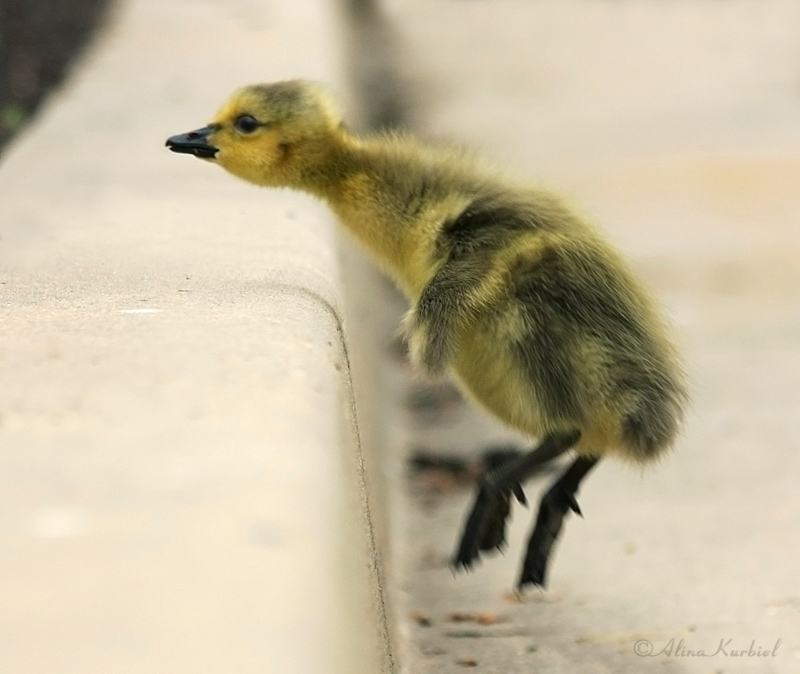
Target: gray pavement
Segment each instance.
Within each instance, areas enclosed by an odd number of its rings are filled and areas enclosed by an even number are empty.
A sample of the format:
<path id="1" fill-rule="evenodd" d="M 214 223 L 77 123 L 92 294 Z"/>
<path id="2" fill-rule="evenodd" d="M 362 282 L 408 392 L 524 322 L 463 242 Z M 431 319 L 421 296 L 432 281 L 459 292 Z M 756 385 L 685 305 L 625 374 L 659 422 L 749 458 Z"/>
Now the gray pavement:
<path id="1" fill-rule="evenodd" d="M 386 13 L 403 49 L 403 78 L 415 97 L 417 127 L 428 136 L 449 138 L 473 146 L 517 174 L 557 186 L 597 219 L 667 305 L 688 357 L 694 399 L 685 434 L 672 456 L 645 471 L 607 462 L 588 480 L 579 497 L 586 519 L 570 519 L 555 555 L 547 592 L 530 591 L 520 604 L 507 595 L 516 578 L 533 513 L 517 508 L 506 555 L 489 559 L 471 575 L 453 577 L 447 566 L 470 494 L 436 496 L 401 481 L 405 453 L 415 445 L 468 454 L 509 434 L 468 405 L 450 402 L 424 414 L 409 412 L 408 397 L 421 387 L 400 364 L 388 371 L 396 414 L 394 475 L 395 559 L 406 671 L 448 673 L 476 663 L 475 671 L 558 673 L 791 673 L 800 671 L 800 499 L 797 484 L 800 465 L 800 46 L 800 4 L 786 0 L 758 2 L 590 2 L 571 0 L 466 2 L 453 0 L 388 0 Z M 495 615 L 494 625 L 453 622 L 453 612 Z M 527 491 L 534 504 L 545 482 L 537 480 Z"/>
<path id="2" fill-rule="evenodd" d="M 381 619 L 371 606 L 368 572 L 348 360 L 341 331 L 341 292 L 331 220 L 321 207 L 297 194 L 266 192 L 237 182 L 216 168 L 164 150 L 166 137 L 203 125 L 236 86 L 305 75 L 341 86 L 337 19 L 326 2 L 281 3 L 132 0 L 119 3 L 112 24 L 65 87 L 3 158 L 0 174 L 0 670 L 4 674 L 270 672 L 376 672 Z"/>

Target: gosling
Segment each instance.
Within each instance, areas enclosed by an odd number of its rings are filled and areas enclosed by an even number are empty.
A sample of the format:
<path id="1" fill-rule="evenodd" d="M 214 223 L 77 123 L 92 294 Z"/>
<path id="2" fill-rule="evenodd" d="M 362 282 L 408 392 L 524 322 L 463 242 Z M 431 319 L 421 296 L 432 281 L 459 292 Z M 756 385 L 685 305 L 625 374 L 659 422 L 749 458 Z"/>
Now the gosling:
<path id="1" fill-rule="evenodd" d="M 525 504 L 522 484 L 546 463 L 571 450 L 575 457 L 542 497 L 517 586 L 545 586 L 549 556 L 569 510 L 581 515 L 576 496 L 580 483 L 606 454 L 632 462 L 645 463 L 662 456 L 673 444 L 680 429 L 687 397 L 682 365 L 656 305 L 624 261 L 587 220 L 561 198 L 542 189 L 518 186 L 483 168 L 463 152 L 426 145 L 405 134 L 355 135 L 344 126 L 336 103 L 320 85 L 298 80 L 245 87 L 235 92 L 206 127 L 167 139 L 167 148 L 206 160 L 255 185 L 302 190 L 323 200 L 406 294 L 411 306 L 403 321 L 413 363 L 432 376 L 449 371 L 471 397 L 506 425 L 541 443 L 529 452 L 505 453 L 483 476 L 452 562 L 454 569 L 470 569 L 483 551 L 504 548 L 512 497 Z"/>

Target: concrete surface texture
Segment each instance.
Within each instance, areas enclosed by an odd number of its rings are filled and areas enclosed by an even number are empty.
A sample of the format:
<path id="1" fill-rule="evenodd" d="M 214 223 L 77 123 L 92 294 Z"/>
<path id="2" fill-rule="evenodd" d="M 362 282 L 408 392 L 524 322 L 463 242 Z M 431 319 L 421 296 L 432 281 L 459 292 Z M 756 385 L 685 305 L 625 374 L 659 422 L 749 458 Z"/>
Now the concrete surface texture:
<path id="1" fill-rule="evenodd" d="M 603 2 L 568 0 L 466 2 L 453 0 L 386 0 L 387 16 L 403 48 L 405 82 L 415 94 L 417 127 L 428 136 L 450 138 L 477 148 L 516 174 L 557 186 L 597 219 L 667 306 L 688 358 L 694 400 L 683 439 L 663 464 L 642 471 L 607 462 L 589 477 L 579 496 L 585 519 L 570 518 L 554 557 L 547 591 L 529 591 L 520 604 L 507 594 L 515 582 L 534 512 L 517 507 L 506 554 L 487 559 L 473 574 L 454 577 L 447 567 L 471 494 L 436 496 L 416 485 L 394 495 L 399 517 L 395 540 L 399 608 L 406 634 L 405 671 L 447 673 L 473 666 L 480 672 L 681 674 L 790 673 L 800 671 L 800 500 L 796 479 L 800 471 L 800 130 L 800 4 L 787 0 L 713 2 L 704 0 Z M 467 406 L 428 388 L 430 404 L 410 413 L 409 396 L 419 401 L 420 387 L 399 365 L 390 372 L 399 419 L 398 456 L 413 446 L 470 454 L 509 434 Z M 532 483 L 526 492 L 534 507 L 549 477 Z"/>
<path id="2" fill-rule="evenodd" d="M 336 22 L 330 3 L 190 2 L 179 0 L 132 0 L 119 3 L 113 23 L 64 89 L 4 157 L 0 171 L 0 670 L 4 674 L 163 672 L 375 672 L 380 619 L 371 610 L 357 476 L 356 435 L 339 307 L 341 295 L 331 222 L 321 207 L 296 194 L 260 192 L 193 158 L 173 155 L 162 147 L 167 136 L 202 126 L 235 86 L 304 75 L 341 85 Z"/>

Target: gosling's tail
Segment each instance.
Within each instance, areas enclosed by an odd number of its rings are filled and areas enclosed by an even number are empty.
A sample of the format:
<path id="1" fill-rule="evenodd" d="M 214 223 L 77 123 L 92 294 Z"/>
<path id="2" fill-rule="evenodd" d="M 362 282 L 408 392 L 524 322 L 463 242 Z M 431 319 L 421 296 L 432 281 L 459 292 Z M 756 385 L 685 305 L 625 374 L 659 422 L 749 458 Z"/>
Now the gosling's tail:
<path id="1" fill-rule="evenodd" d="M 645 461 L 655 458 L 667 451 L 675 442 L 681 428 L 688 396 L 682 383 L 675 381 L 673 382 L 660 382 L 661 385 L 642 393 L 633 408 L 624 415 L 622 421 L 622 430 L 623 440 L 634 458 Z"/>

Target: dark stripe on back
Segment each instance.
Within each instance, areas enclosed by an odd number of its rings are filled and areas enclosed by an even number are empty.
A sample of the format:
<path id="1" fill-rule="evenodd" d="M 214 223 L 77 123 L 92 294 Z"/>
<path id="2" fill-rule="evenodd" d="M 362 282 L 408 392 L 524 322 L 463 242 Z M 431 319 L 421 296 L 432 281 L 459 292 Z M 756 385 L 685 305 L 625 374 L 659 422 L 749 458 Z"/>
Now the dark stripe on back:
<path id="1" fill-rule="evenodd" d="M 451 252 L 456 256 L 464 252 L 468 252 L 479 248 L 493 250 L 503 246 L 508 242 L 510 234 L 536 228 L 528 211 L 511 204 L 502 204 L 497 197 L 478 197 L 460 214 L 443 225 L 437 240 L 437 253 L 444 254 Z"/>

